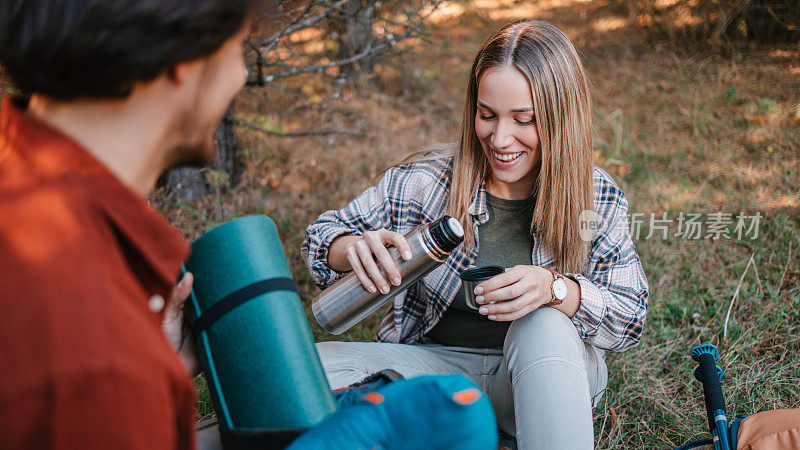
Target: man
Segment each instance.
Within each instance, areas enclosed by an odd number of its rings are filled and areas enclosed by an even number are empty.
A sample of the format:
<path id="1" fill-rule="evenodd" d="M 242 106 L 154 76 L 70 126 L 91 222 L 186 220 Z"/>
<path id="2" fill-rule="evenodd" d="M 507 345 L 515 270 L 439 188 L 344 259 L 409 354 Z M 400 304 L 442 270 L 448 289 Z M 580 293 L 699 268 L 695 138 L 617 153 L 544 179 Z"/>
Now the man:
<path id="1" fill-rule="evenodd" d="M 194 447 L 194 387 L 175 351 L 179 324 L 175 313 L 192 288 L 190 274 L 172 289 L 189 248 L 181 236 L 143 201 L 163 171 L 180 164 L 203 165 L 212 161 L 216 152 L 213 140 L 216 125 L 247 78 L 242 45 L 255 10 L 256 0 L 115 1 L 89 0 L 0 0 L 0 65 L 25 97 L 3 99 L 0 117 L 0 448 L 85 448 L 152 449 Z"/>
<path id="2" fill-rule="evenodd" d="M 193 393 L 191 351 L 182 351 L 183 365 L 174 350 L 180 347 L 180 308 L 192 288 L 190 273 L 172 287 L 189 249 L 184 241 L 143 199 L 166 169 L 182 164 L 205 165 L 215 157 L 213 138 L 217 123 L 246 79 L 242 45 L 258 0 L 0 0 L 0 65 L 26 97 L 6 98 L 0 107 L 0 449 L 41 448 L 185 449 L 194 447 Z M 431 377 L 396 383 L 353 408 L 343 410 L 298 439 L 292 448 L 368 448 L 404 442 L 413 447 L 405 429 L 415 429 L 415 439 L 439 447 L 454 446 L 454 440 L 480 448 L 495 448 L 494 417 L 488 400 L 464 377 Z M 409 395 L 422 395 L 430 402 L 428 415 L 419 414 Z M 464 429 L 452 433 L 453 423 Z"/>

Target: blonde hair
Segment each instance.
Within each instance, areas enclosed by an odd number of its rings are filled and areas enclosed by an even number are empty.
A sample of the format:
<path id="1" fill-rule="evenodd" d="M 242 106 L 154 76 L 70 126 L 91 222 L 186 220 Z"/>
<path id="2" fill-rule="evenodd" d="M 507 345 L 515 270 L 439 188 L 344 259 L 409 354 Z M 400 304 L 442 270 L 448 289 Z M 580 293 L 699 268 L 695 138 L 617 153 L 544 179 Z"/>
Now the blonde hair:
<path id="1" fill-rule="evenodd" d="M 591 111 L 587 77 L 577 51 L 567 37 L 553 25 L 539 20 L 522 20 L 505 25 L 488 38 L 476 56 L 470 72 L 462 121 L 460 142 L 448 152 L 453 155 L 453 173 L 445 213 L 458 219 L 467 230 L 473 230 L 473 221 L 468 209 L 480 186 L 490 174 L 491 169 L 475 130 L 478 85 L 482 75 L 490 68 L 500 66 L 514 67 L 527 79 L 531 87 L 536 124 L 541 147 L 541 159 L 537 181 L 532 192 L 536 201 L 531 227 L 552 249 L 557 269 L 562 272 L 580 272 L 588 251 L 588 243 L 579 237 L 580 215 L 583 210 L 593 210 L 593 165 Z M 430 159 L 431 148 L 407 157 L 402 163 Z M 464 244 L 474 248 L 475 235 L 467 231 Z"/>

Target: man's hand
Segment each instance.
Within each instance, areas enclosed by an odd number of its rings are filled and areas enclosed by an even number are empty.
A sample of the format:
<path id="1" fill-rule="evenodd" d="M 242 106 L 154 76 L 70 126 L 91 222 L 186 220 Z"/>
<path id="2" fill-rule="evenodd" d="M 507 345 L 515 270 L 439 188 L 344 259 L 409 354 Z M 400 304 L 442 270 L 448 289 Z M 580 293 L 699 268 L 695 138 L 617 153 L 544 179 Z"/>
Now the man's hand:
<path id="1" fill-rule="evenodd" d="M 183 312 L 182 308 L 184 303 L 191 293 L 193 281 L 193 275 L 188 271 L 173 289 L 167 302 L 166 302 L 164 319 L 162 323 L 162 328 L 165 335 L 173 348 L 178 354 L 190 375 L 195 376 L 200 373 L 200 369 L 194 344 L 189 333 L 183 333 Z"/>

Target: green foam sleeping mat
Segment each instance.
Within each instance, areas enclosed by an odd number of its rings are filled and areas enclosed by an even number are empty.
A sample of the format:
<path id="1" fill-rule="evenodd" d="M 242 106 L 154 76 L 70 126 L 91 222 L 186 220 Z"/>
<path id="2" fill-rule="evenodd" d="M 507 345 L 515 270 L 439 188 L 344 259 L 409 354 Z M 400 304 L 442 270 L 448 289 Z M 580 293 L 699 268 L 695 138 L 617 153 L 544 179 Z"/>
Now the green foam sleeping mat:
<path id="1" fill-rule="evenodd" d="M 287 263 L 275 224 L 269 217 L 253 215 L 238 218 L 213 229 L 194 241 L 185 269 L 193 273 L 195 279 L 192 293 L 185 308 L 220 425 L 229 429 L 281 429 L 313 427 L 336 410 L 335 402 L 322 368 L 302 304 Z"/>

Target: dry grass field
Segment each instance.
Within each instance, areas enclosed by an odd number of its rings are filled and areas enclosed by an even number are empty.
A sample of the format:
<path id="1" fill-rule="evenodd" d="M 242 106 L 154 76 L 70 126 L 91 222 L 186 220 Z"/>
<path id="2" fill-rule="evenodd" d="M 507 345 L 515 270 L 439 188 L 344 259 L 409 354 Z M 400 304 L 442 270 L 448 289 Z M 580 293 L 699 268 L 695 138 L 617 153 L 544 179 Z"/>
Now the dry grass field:
<path id="1" fill-rule="evenodd" d="M 692 345 L 709 342 L 720 347 L 724 389 L 731 415 L 749 414 L 764 409 L 800 407 L 800 151 L 800 45 L 743 45 L 720 53 L 701 43 L 656 38 L 643 32 L 636 21 L 607 1 L 552 0 L 548 1 L 479 0 L 446 3 L 431 21 L 430 38 L 407 43 L 407 53 L 379 64 L 371 78 L 344 87 L 336 113 L 320 113 L 307 105 L 251 89 L 237 99 L 237 115 L 275 130 L 305 129 L 311 124 L 360 132 L 361 136 L 342 135 L 291 139 L 271 137 L 245 128 L 238 129 L 243 143 L 241 178 L 228 190 L 223 179 L 199 203 L 164 206 L 161 211 L 191 239 L 222 222 L 244 214 L 265 214 L 275 219 L 303 299 L 308 304 L 317 292 L 298 254 L 305 227 L 324 210 L 338 208 L 373 183 L 380 170 L 431 143 L 455 141 L 462 110 L 465 81 L 473 54 L 493 29 L 517 17 L 545 18 L 563 29 L 579 48 L 593 84 L 596 163 L 610 172 L 622 187 L 642 225 L 636 244 L 652 289 L 646 330 L 639 346 L 620 354 L 608 354 L 610 381 L 606 397 L 594 414 L 598 449 L 670 448 L 707 435 L 701 388 L 691 375 L 694 366 L 687 354 Z M 378 317 L 372 317 L 339 339 L 370 340 Z M 736 227 L 740 215 L 759 216 L 757 234 L 753 228 L 739 238 Z M 687 236 L 681 218 L 700 213 L 701 237 Z M 307 104 L 324 93 L 325 85 L 304 86 Z M 210 413 L 207 395 L 200 382 L 199 417 Z M 309 318 L 317 340 L 331 339 Z M 724 330 L 727 313 L 737 289 L 737 297 Z M 715 225 L 726 228 L 729 236 L 715 232 Z M 292 114 L 275 113 L 292 108 Z"/>

